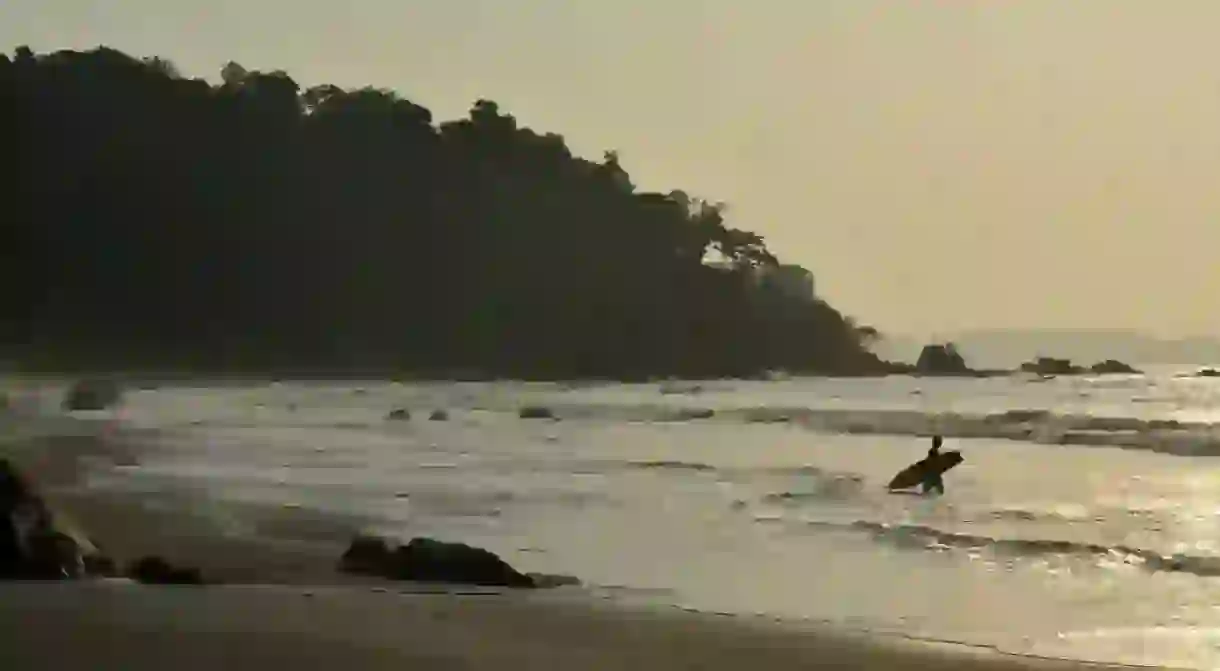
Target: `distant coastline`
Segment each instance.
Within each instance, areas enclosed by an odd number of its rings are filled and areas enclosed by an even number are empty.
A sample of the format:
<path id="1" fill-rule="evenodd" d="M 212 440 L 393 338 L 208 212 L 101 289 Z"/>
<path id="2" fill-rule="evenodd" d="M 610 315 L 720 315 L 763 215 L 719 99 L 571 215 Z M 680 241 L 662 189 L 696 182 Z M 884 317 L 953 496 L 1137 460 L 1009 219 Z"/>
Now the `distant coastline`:
<path id="1" fill-rule="evenodd" d="M 958 332 L 943 336 L 940 340 L 952 342 L 968 361 L 981 367 L 1014 369 L 1041 356 L 1065 358 L 1080 362 L 1096 362 L 1111 359 L 1122 361 L 1137 367 L 1162 365 L 1203 366 L 1220 364 L 1220 338 L 1201 336 L 1174 338 L 1157 337 L 1139 331 L 1098 329 L 1024 329 L 1020 330 L 978 330 Z M 873 348 L 881 357 L 897 361 L 914 363 L 927 340 L 895 334 L 888 335 Z"/>

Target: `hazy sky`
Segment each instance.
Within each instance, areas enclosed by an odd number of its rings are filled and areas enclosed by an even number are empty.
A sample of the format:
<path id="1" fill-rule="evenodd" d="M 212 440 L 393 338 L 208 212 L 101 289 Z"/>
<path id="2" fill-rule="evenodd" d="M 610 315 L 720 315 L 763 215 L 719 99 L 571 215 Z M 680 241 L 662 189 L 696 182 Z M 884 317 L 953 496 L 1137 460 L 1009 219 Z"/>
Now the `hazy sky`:
<path id="1" fill-rule="evenodd" d="M 135 55 L 168 56 L 187 74 L 213 77 L 230 58 L 252 69 L 285 69 L 301 83 L 371 84 L 393 88 L 445 118 L 463 115 L 477 97 L 493 98 L 527 125 L 562 133 L 577 152 L 593 157 L 614 148 L 642 188 L 679 189 L 731 203 L 733 224 L 760 232 L 779 256 L 813 269 L 821 292 L 838 307 L 886 330 L 924 335 L 975 327 L 1132 327 L 1164 334 L 1220 334 L 1220 3 L 1213 0 L 941 0 L 663 0 L 241 0 L 7 0 L 0 4 L 0 42 L 7 51 L 25 43 L 39 51 L 104 43 Z"/>

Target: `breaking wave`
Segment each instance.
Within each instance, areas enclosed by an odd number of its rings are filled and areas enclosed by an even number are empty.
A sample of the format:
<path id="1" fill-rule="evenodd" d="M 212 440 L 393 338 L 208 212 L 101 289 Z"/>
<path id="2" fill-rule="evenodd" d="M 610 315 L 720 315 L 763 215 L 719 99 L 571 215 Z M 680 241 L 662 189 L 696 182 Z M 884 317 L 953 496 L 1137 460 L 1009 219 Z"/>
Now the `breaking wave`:
<path id="1" fill-rule="evenodd" d="M 1220 423 L 1063 413 L 1042 409 L 1017 409 L 991 413 L 932 412 L 898 409 L 834 409 L 769 406 L 747 407 L 676 407 L 650 404 L 616 405 L 566 404 L 552 407 L 557 418 L 579 420 L 612 420 L 632 422 L 733 422 L 753 424 L 785 424 L 817 432 L 866 435 L 922 436 L 940 434 L 950 438 L 998 439 L 1051 444 L 1141 449 L 1179 456 L 1220 456 Z"/>
<path id="2" fill-rule="evenodd" d="M 984 550 L 997 554 L 1021 557 L 1052 555 L 1092 557 L 1141 567 L 1148 571 L 1179 572 L 1204 577 L 1220 577 L 1220 556 L 1177 553 L 1167 555 L 1153 550 L 1125 545 L 1108 545 L 1067 540 L 1031 538 L 998 538 L 986 535 L 944 530 L 930 526 L 914 524 L 893 524 L 861 520 L 845 524 L 832 522 L 810 521 L 805 523 L 811 526 L 844 529 L 870 534 L 874 539 L 902 547 L 942 551 L 947 549 Z"/>

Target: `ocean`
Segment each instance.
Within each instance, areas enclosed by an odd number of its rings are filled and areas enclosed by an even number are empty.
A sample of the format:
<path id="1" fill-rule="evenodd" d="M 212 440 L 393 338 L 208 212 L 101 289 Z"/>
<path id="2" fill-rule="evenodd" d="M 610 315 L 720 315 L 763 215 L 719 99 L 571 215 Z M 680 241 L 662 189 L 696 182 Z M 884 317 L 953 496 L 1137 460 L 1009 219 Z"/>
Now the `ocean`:
<path id="1" fill-rule="evenodd" d="M 162 497 L 189 495 L 194 513 L 210 516 L 225 532 L 335 541 L 356 528 L 406 539 L 422 534 L 487 547 L 523 570 L 574 575 L 595 596 L 721 613 L 816 621 L 838 627 L 989 646 L 1010 652 L 1125 663 L 1220 668 L 1220 460 L 1220 379 L 1188 376 L 1193 369 L 1157 368 L 1145 375 L 1061 378 L 709 380 L 648 383 L 443 383 L 226 381 L 134 384 L 117 411 L 66 415 L 59 407 L 64 381 L 12 378 L 3 383 L 11 401 L 0 425 L 0 450 L 20 445 L 53 449 L 55 437 L 89 435 L 133 448 L 134 459 L 88 459 L 85 488 L 142 493 L 152 505 Z M 884 485 L 895 472 L 925 455 L 934 432 L 967 460 L 945 476 L 946 494 L 938 497 L 888 493 Z M 267 510 L 308 510 L 344 525 L 276 525 Z M 521 419 L 523 406 L 546 406 L 555 419 Z M 386 418 L 399 407 L 412 413 L 409 421 Z"/>

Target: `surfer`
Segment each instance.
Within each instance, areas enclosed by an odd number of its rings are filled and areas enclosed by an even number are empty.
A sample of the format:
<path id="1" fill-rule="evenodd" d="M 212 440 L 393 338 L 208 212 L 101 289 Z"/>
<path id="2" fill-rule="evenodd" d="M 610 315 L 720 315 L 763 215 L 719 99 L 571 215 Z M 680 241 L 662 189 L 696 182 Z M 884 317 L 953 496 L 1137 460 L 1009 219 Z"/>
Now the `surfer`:
<path id="1" fill-rule="evenodd" d="M 945 490 L 941 471 L 929 469 L 921 483 L 921 491 L 925 494 L 934 489 L 939 493 L 943 494 Z M 942 436 L 938 435 L 934 435 L 932 441 L 932 447 L 929 449 L 927 457 L 923 460 L 925 464 L 929 464 L 940 456 L 940 448 L 943 442 Z"/>
<path id="2" fill-rule="evenodd" d="M 932 438 L 932 445 L 925 457 L 903 469 L 893 477 L 887 486 L 890 491 L 898 491 L 920 486 L 924 495 L 932 491 L 944 494 L 943 474 L 963 462 L 964 458 L 958 450 L 940 451 L 944 440 L 939 434 Z"/>

